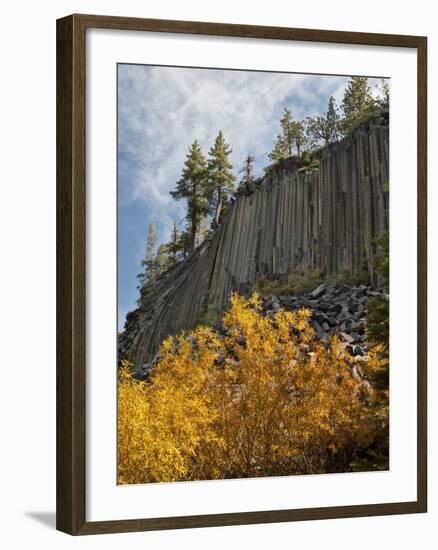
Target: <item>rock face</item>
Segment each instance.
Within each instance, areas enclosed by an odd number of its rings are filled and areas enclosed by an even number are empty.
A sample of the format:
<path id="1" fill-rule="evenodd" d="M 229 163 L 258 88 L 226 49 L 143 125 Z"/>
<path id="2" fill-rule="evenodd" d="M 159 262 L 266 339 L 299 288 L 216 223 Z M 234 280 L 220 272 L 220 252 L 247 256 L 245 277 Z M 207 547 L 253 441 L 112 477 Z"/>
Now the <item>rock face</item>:
<path id="1" fill-rule="evenodd" d="M 280 278 L 297 269 L 319 269 L 328 276 L 341 272 L 352 274 L 365 269 L 373 283 L 377 282 L 374 270 L 375 240 L 388 226 L 389 139 L 387 117 L 379 116 L 362 125 L 350 137 L 319 151 L 320 168 L 309 172 L 303 171 L 297 159 L 286 159 L 275 164 L 251 191 L 237 194 L 223 222 L 209 241 L 205 241 L 187 258 L 166 272 L 155 284 L 138 309 L 128 314 L 124 331 L 119 339 L 119 357 L 128 357 L 139 371 L 148 364 L 164 338 L 181 330 L 192 328 L 206 312 L 214 314 L 226 308 L 231 291 L 247 292 L 261 276 L 275 276 Z M 319 287 L 308 300 L 321 300 L 325 290 Z M 321 313 L 321 319 L 314 319 L 323 330 L 329 322 Z M 344 305 L 339 297 L 340 313 Z"/>

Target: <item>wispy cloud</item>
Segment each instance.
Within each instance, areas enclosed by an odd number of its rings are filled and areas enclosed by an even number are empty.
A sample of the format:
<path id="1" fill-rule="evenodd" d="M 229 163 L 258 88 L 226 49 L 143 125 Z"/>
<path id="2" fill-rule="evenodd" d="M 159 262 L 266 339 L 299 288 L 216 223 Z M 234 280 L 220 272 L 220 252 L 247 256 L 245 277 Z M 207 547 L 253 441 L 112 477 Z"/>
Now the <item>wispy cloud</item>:
<path id="1" fill-rule="evenodd" d="M 171 199 L 169 193 L 179 177 L 188 147 L 197 138 L 207 152 L 220 129 L 233 148 L 232 161 L 237 169 L 241 166 L 246 155 L 251 152 L 256 156 L 258 169 L 266 163 L 266 155 L 278 130 L 278 122 L 284 105 L 291 106 L 297 119 L 318 112 L 325 108 L 328 95 L 336 93 L 345 86 L 346 78 L 252 72 L 127 65 L 119 65 L 119 176 L 121 205 L 138 199 L 146 204 L 152 221 L 159 216 L 160 225 L 173 219 L 178 222 L 184 215 L 182 206 Z"/>

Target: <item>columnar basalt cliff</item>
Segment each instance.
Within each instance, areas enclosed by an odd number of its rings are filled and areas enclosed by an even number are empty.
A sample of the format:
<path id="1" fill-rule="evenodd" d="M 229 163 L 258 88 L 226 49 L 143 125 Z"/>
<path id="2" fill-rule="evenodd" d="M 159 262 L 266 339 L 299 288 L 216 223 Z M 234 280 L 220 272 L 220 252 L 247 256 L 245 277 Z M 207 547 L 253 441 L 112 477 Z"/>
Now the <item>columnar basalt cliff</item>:
<path id="1" fill-rule="evenodd" d="M 376 252 L 376 238 L 388 228 L 389 133 L 387 116 L 378 116 L 362 125 L 341 142 L 323 148 L 318 155 L 320 162 L 319 169 L 307 171 L 300 167 L 300 162 L 294 158 L 280 161 L 271 167 L 261 182 L 249 191 L 237 193 L 223 222 L 210 239 L 199 246 L 191 255 L 164 274 L 143 298 L 141 306 L 128 315 L 124 331 L 119 340 L 120 357 L 128 357 L 138 370 L 151 360 L 165 337 L 193 327 L 207 311 L 218 312 L 227 306 L 231 291 L 247 292 L 261 276 L 281 278 L 297 269 L 318 269 L 327 276 L 341 272 L 353 274 L 366 269 L 371 282 L 375 283 L 374 260 Z"/>

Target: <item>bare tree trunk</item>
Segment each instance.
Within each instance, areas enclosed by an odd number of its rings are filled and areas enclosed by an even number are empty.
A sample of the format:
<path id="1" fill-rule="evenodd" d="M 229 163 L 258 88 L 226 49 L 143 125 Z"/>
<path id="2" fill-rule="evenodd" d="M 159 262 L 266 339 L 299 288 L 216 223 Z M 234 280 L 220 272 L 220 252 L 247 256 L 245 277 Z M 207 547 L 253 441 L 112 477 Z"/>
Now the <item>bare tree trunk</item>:
<path id="1" fill-rule="evenodd" d="M 217 203 L 215 215 L 214 220 L 215 225 L 219 225 L 220 215 L 222 208 L 222 191 L 220 187 L 217 190 L 217 195 L 218 195 L 217 199 Z"/>
<path id="2" fill-rule="evenodd" d="M 189 253 L 193 251 L 195 247 L 195 244 L 197 229 L 196 217 L 195 214 L 191 220 L 191 229 L 190 244 Z"/>
<path id="3" fill-rule="evenodd" d="M 176 225 L 175 221 L 173 222 L 172 235 L 172 241 L 173 247 L 172 253 L 173 261 L 176 261 L 177 259 L 177 245 L 178 237 Z"/>

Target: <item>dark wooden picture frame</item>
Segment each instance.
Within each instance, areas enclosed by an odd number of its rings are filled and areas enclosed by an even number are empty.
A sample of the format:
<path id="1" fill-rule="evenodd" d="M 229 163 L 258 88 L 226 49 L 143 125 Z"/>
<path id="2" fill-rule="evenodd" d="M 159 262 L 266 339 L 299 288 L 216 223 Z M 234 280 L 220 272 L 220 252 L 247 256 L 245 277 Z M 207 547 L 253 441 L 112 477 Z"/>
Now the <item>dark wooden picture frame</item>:
<path id="1" fill-rule="evenodd" d="M 425 37 L 224 24 L 84 15 L 71 15 L 57 21 L 57 529 L 73 535 L 280 522 L 427 512 L 427 256 L 427 41 Z M 85 352 L 86 330 L 86 208 L 85 83 L 86 67 L 85 36 L 87 28 L 97 28 L 284 40 L 413 48 L 417 50 L 418 122 L 418 171 L 417 176 L 418 254 L 418 327 L 417 362 L 417 501 L 405 502 L 221 514 L 86 522 L 86 356 Z"/>

